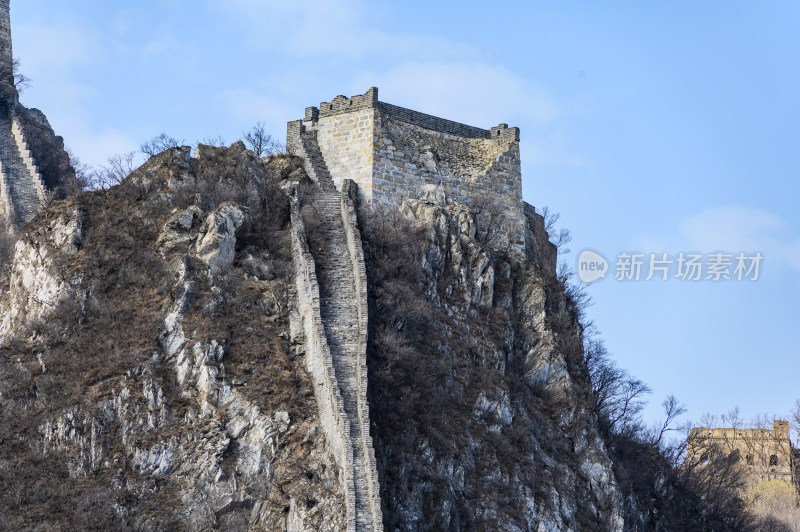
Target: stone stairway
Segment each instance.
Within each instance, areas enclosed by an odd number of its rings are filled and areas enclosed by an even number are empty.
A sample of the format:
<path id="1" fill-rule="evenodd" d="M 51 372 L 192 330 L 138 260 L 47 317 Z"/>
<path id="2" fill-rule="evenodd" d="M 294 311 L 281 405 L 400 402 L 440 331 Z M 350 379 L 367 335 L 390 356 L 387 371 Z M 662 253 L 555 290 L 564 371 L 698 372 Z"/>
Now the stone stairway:
<path id="1" fill-rule="evenodd" d="M 315 175 L 310 176 L 316 181 L 323 190 L 332 191 L 336 189 L 326 163 L 319 147 L 317 140 L 317 131 L 306 131 L 301 135 L 301 140 L 305 153 L 304 159 L 306 162 L 306 169 Z"/>
<path id="2" fill-rule="evenodd" d="M 365 323 L 362 319 L 366 302 L 361 301 L 367 294 L 359 292 L 356 277 L 357 273 L 352 252 L 348 247 L 343 209 L 342 193 L 329 189 L 316 191 L 313 203 L 323 219 L 325 242 L 323 249 L 311 249 L 317 268 L 317 272 L 320 289 L 320 312 L 334 368 L 350 427 L 350 439 L 353 449 L 353 469 L 355 500 L 356 531 L 382 531 L 379 491 L 371 438 L 369 434 L 369 416 L 366 397 L 366 360 Z"/>
<path id="3" fill-rule="evenodd" d="M 0 106 L 0 162 L 0 176 L 3 180 L 5 192 L 8 196 L 3 203 L 10 204 L 19 223 L 25 223 L 41 210 L 43 199 L 41 195 L 43 191 L 40 177 L 30 158 L 29 153 L 21 153 L 20 148 L 27 150 L 22 139 L 15 137 L 15 131 L 21 138 L 21 132 L 18 124 L 14 124 L 14 119 L 11 110 L 5 106 Z M 27 156 L 27 161 L 22 156 Z"/>
<path id="4" fill-rule="evenodd" d="M 293 155 L 300 157 L 305 161 L 305 169 L 311 180 L 317 183 L 323 190 L 330 191 L 335 191 L 335 186 L 324 158 L 319 147 L 316 130 L 308 131 L 301 119 L 296 121 L 289 122 L 287 126 L 287 151 Z"/>

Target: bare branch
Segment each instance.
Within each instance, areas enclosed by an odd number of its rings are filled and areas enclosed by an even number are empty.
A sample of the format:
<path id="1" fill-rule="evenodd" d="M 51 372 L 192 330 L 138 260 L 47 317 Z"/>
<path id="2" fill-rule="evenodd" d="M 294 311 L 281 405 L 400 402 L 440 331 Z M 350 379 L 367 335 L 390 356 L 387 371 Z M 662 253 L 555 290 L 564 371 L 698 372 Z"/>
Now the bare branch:
<path id="1" fill-rule="evenodd" d="M 150 140 L 144 143 L 140 147 L 140 151 L 151 157 L 168 149 L 181 146 L 184 141 L 180 141 L 175 138 L 170 136 L 165 133 L 161 133 Z"/>
<path id="2" fill-rule="evenodd" d="M 670 395 L 661 403 L 665 414 L 665 418 L 658 435 L 653 442 L 653 445 L 657 447 L 661 445 L 664 436 L 666 432 L 679 429 L 671 427 L 671 426 L 675 419 L 686 412 L 686 408 L 684 404 L 680 403 L 674 395 Z"/>
<path id="3" fill-rule="evenodd" d="M 267 133 L 264 122 L 257 122 L 255 126 L 249 131 L 244 133 L 243 139 L 248 146 L 248 148 L 260 157 L 266 157 L 275 155 L 283 150 L 282 144 Z"/>
<path id="4" fill-rule="evenodd" d="M 100 167 L 97 171 L 93 173 L 92 180 L 97 187 L 103 189 L 109 188 L 123 182 L 133 171 L 136 167 L 134 163 L 136 155 L 134 151 L 126 153 L 113 155 L 107 159 L 107 164 Z"/>

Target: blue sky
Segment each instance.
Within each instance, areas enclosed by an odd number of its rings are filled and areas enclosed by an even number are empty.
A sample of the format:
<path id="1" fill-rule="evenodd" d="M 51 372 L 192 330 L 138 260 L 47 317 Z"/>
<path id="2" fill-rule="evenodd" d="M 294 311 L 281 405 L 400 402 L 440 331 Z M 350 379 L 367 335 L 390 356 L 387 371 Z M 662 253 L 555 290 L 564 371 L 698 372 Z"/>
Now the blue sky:
<path id="1" fill-rule="evenodd" d="M 800 168 L 798 141 L 800 78 L 800 4 L 788 1 L 626 2 L 420 2 L 220 0 L 100 1 L 12 0 L 15 54 L 33 84 L 22 96 L 23 103 L 43 109 L 72 150 L 88 163 L 98 164 L 111 154 L 133 150 L 161 131 L 190 142 L 219 135 L 231 143 L 258 120 L 283 141 L 286 121 L 302 117 L 304 107 L 378 86 L 381 100 L 486 128 L 504 122 L 522 128 L 523 196 L 532 205 L 556 210 L 575 237 L 566 260 L 573 264 L 580 249 L 592 248 L 613 261 L 618 253 L 761 252 L 764 257 L 758 282 L 622 282 L 606 279 L 587 287 L 595 303 L 589 312 L 618 363 L 654 388 L 647 420 L 657 421 L 660 401 L 671 392 L 688 405 L 690 419 L 739 407 L 746 418 L 763 412 L 785 415 L 800 395 L 795 383 L 800 364 L 794 334 L 800 297 L 800 217 L 796 209 Z"/>

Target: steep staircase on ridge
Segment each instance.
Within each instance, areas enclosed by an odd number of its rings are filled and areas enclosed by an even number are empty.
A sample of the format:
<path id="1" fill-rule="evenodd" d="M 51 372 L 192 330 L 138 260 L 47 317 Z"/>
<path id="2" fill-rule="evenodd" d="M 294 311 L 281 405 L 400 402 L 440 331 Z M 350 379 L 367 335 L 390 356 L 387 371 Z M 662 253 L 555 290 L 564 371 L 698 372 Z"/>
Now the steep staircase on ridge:
<path id="1" fill-rule="evenodd" d="M 306 170 L 313 181 L 317 182 L 323 190 L 331 191 L 335 191 L 335 186 L 320 149 L 317 140 L 317 131 L 302 131 L 300 135 L 300 147 L 304 153 L 301 155 L 306 162 Z"/>
<path id="2" fill-rule="evenodd" d="M 0 104 L 0 162 L 0 178 L 3 179 L 10 203 L 19 222 L 25 223 L 41 210 L 41 200 L 38 189 L 41 185 L 38 173 L 33 175 L 23 159 L 13 132 L 13 112 L 9 106 Z"/>
<path id="3" fill-rule="evenodd" d="M 326 187 L 315 192 L 313 204 L 322 219 L 321 225 L 325 235 L 324 244 L 320 249 L 310 249 L 315 260 L 320 290 L 320 312 L 346 414 L 350 422 L 350 438 L 353 448 L 353 470 L 355 493 L 355 518 L 357 531 L 382 531 L 379 490 L 375 470 L 374 452 L 369 434 L 369 416 L 366 399 L 366 344 L 360 340 L 359 335 L 366 332 L 359 329 L 359 300 L 367 295 L 358 293 L 353 258 L 347 244 L 342 209 L 342 194 L 334 189 Z"/>

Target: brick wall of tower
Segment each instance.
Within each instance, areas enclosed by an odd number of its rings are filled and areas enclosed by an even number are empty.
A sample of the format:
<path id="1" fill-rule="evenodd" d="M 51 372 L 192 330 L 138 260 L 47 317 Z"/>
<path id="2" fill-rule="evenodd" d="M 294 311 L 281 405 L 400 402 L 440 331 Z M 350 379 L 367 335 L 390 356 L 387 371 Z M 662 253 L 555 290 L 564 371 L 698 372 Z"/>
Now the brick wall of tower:
<path id="1" fill-rule="evenodd" d="M 373 188 L 372 171 L 372 162 L 373 140 L 376 116 L 375 109 L 365 108 L 346 113 L 330 116 L 320 117 L 314 126 L 317 132 L 317 141 L 326 163 L 334 184 L 338 191 L 342 189 L 343 180 L 350 179 L 356 183 L 364 200 L 371 201 Z"/>
<path id="2" fill-rule="evenodd" d="M 520 250 L 524 249 L 524 232 L 525 222 L 521 190 L 521 174 L 518 129 L 501 125 L 491 130 L 482 130 L 381 103 L 374 144 L 372 201 L 398 205 L 404 198 L 417 197 L 423 185 L 432 184 L 441 186 L 447 196 L 473 206 L 486 200 L 500 204 L 507 217 L 507 232 L 513 246 Z"/>
<path id="3" fill-rule="evenodd" d="M 784 420 L 774 420 L 772 431 L 767 427 L 741 429 L 737 428 L 716 428 L 696 427 L 691 429 L 687 442 L 687 459 L 702 462 L 702 457 L 714 446 L 718 446 L 728 453 L 737 452 L 736 465 L 746 472 L 747 488 L 752 488 L 762 481 L 777 480 L 793 485 L 797 480 L 794 476 L 794 447 L 789 436 L 789 423 Z"/>

